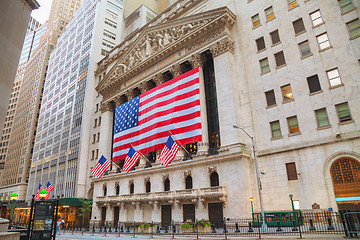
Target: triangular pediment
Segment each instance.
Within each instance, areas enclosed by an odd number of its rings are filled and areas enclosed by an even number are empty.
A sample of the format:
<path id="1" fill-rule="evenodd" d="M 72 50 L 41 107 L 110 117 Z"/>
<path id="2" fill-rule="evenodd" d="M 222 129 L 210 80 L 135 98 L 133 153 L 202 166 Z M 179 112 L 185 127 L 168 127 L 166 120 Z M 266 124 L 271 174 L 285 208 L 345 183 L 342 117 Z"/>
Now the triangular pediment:
<path id="1" fill-rule="evenodd" d="M 131 76 L 140 68 L 144 69 L 165 56 L 170 54 L 174 49 L 178 49 L 183 47 L 189 39 L 196 37 L 202 36 L 206 38 L 209 32 L 222 26 L 226 26 L 230 27 L 235 21 L 235 15 L 226 7 L 225 7 L 201 13 L 191 16 L 175 19 L 149 27 L 145 28 L 141 31 L 135 33 L 118 46 L 116 50 L 110 56 L 99 63 L 98 72 L 102 71 L 108 67 L 111 63 L 112 67 L 96 88 L 100 93 L 116 84 L 123 79 Z"/>

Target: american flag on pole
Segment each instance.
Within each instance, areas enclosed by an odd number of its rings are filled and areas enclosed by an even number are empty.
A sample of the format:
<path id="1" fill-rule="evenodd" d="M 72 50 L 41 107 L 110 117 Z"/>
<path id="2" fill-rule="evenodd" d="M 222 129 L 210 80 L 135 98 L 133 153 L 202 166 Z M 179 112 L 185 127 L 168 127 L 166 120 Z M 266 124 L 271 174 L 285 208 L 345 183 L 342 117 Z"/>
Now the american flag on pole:
<path id="1" fill-rule="evenodd" d="M 114 130 L 113 153 L 113 161 L 118 161 L 126 158 L 127 153 L 131 143 L 137 150 L 143 154 L 157 150 L 162 148 L 167 140 L 170 131 L 182 145 L 202 140 L 201 129 L 200 109 L 199 86 L 199 67 L 192 70 L 164 83 L 119 106 L 115 110 Z"/>
<path id="2" fill-rule="evenodd" d="M 174 159 L 179 149 L 179 145 L 175 142 L 171 136 L 170 135 L 163 149 L 160 154 L 159 159 L 163 164 L 166 168 L 170 162 Z"/>
<path id="3" fill-rule="evenodd" d="M 127 172 L 128 173 L 135 165 L 139 159 L 140 158 L 140 154 L 131 146 L 127 155 L 125 159 L 125 162 L 123 166 L 123 170 Z"/>
<path id="4" fill-rule="evenodd" d="M 44 189 L 41 184 L 42 183 L 39 183 L 39 187 L 36 194 L 36 200 L 40 200 L 40 197 L 39 192 Z"/>
<path id="5" fill-rule="evenodd" d="M 104 173 L 111 165 L 111 163 L 103 156 L 101 156 L 101 157 L 97 163 L 92 169 L 91 172 L 96 176 L 94 177 L 100 178 Z"/>
<path id="6" fill-rule="evenodd" d="M 48 199 L 52 190 L 54 189 L 50 182 L 48 181 L 47 185 L 46 186 L 47 195 L 46 195 L 45 199 Z"/>

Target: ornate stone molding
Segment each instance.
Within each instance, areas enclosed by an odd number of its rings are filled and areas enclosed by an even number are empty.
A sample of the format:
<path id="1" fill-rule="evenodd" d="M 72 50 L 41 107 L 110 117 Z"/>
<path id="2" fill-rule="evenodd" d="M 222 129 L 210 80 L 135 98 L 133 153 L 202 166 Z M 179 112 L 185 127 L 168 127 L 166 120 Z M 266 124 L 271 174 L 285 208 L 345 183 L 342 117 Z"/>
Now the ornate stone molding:
<path id="1" fill-rule="evenodd" d="M 169 174 L 167 173 L 165 174 L 163 174 L 163 181 L 166 181 L 164 180 L 169 179 Z"/>
<path id="2" fill-rule="evenodd" d="M 202 67 L 205 62 L 205 58 L 204 55 L 203 55 L 199 53 L 194 53 L 196 54 L 192 55 L 190 59 L 189 60 L 189 61 L 191 64 L 193 68 L 200 67 Z"/>
<path id="3" fill-rule="evenodd" d="M 210 51 L 213 55 L 214 58 L 224 53 L 229 51 L 229 52 L 233 54 L 234 52 L 234 42 L 228 38 L 226 38 L 216 43 L 210 47 Z"/>
<path id="4" fill-rule="evenodd" d="M 217 167 L 215 166 L 213 167 L 209 167 L 209 172 L 210 176 L 213 172 L 217 172 Z"/>
<path id="5" fill-rule="evenodd" d="M 104 113 L 109 111 L 113 111 L 113 108 L 110 102 L 105 102 L 101 104 L 100 109 L 101 113 Z"/>
<path id="6" fill-rule="evenodd" d="M 176 77 L 182 74 L 182 70 L 180 65 L 178 64 L 174 64 L 176 65 L 173 65 L 170 71 L 171 71 L 174 77 Z"/>
<path id="7" fill-rule="evenodd" d="M 185 171 L 184 172 L 184 178 L 185 180 L 187 176 L 191 176 L 191 170 L 187 170 Z"/>
<path id="8" fill-rule="evenodd" d="M 148 176 L 147 175 L 144 179 L 144 183 L 146 184 L 149 180 L 150 182 L 150 177 Z"/>

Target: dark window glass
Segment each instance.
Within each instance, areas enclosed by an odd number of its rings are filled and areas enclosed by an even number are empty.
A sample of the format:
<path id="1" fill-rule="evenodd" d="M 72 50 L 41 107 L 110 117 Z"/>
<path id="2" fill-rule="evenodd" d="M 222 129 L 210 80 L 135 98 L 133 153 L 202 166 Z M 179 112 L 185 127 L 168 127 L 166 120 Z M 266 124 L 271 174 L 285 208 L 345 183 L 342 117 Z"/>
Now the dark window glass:
<path id="1" fill-rule="evenodd" d="M 320 81 L 319 83 L 318 75 L 313 75 L 315 76 L 308 77 L 307 80 L 309 88 L 310 93 L 316 92 L 321 90 Z"/>
<path id="2" fill-rule="evenodd" d="M 306 30 L 305 29 L 305 28 L 302 18 L 299 19 L 293 22 L 293 26 L 294 28 L 295 34 L 298 34 Z"/>
<path id="3" fill-rule="evenodd" d="M 107 194 L 107 187 L 104 187 L 104 196 L 108 195 Z"/>
<path id="4" fill-rule="evenodd" d="M 262 50 L 266 48 L 264 38 L 262 37 L 256 40 L 257 48 L 258 51 Z"/>
<path id="5" fill-rule="evenodd" d="M 131 183 L 130 188 L 130 194 L 133 194 L 134 192 L 134 185 L 135 184 Z"/>
<path id="6" fill-rule="evenodd" d="M 217 172 L 213 172 L 210 177 L 210 186 L 213 187 L 219 186 L 219 177 Z"/>
<path id="7" fill-rule="evenodd" d="M 274 90 L 269 90 L 271 91 L 265 92 L 267 104 L 267 106 L 271 106 L 276 104 L 275 93 L 274 95 Z"/>
<path id="8" fill-rule="evenodd" d="M 286 163 L 286 168 L 287 172 L 288 180 L 297 180 L 298 178 L 296 168 L 295 162 L 291 162 L 293 163 Z"/>
<path id="9" fill-rule="evenodd" d="M 116 187 L 116 195 L 119 195 L 120 191 L 120 188 L 118 184 Z"/>
<path id="10" fill-rule="evenodd" d="M 191 176 L 187 176 L 185 182 L 185 186 L 186 184 L 185 188 L 188 189 L 192 189 L 193 187 L 192 181 L 192 177 Z"/>
<path id="11" fill-rule="evenodd" d="M 280 42 L 280 38 L 279 35 L 278 30 L 276 30 L 270 33 L 270 35 L 272 40 L 272 44 L 275 44 Z"/>
<path id="12" fill-rule="evenodd" d="M 164 191 L 170 191 L 170 183 L 169 179 L 166 179 L 164 182 Z"/>
<path id="13" fill-rule="evenodd" d="M 281 66 L 286 64 L 284 54 L 282 50 L 281 52 L 279 52 L 274 55 L 275 57 L 277 67 Z"/>
<path id="14" fill-rule="evenodd" d="M 151 185 L 150 181 L 147 181 L 146 186 L 146 193 L 152 192 L 151 191 Z"/>

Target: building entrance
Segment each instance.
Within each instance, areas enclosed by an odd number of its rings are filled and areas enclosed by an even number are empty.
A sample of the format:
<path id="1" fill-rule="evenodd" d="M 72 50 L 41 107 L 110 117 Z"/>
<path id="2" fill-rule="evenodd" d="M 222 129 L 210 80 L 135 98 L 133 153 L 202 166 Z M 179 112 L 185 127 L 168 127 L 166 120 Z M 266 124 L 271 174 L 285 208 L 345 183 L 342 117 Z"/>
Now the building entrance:
<path id="1" fill-rule="evenodd" d="M 193 223 L 194 221 L 195 223 L 195 205 L 193 204 L 184 204 L 183 207 L 183 221 L 186 221 L 187 219 L 191 219 Z"/>
<path id="2" fill-rule="evenodd" d="M 119 214 L 120 210 L 119 212 L 119 207 L 114 207 L 114 223 L 113 223 L 115 227 L 118 223 L 119 219 Z"/>
<path id="3" fill-rule="evenodd" d="M 102 207 L 101 210 L 101 218 L 100 225 L 103 226 L 105 225 L 106 215 L 106 207 Z"/>
<path id="4" fill-rule="evenodd" d="M 342 158 L 335 161 L 332 165 L 330 170 L 333 183 L 336 200 L 339 210 L 343 210 L 360 211 L 360 164 L 357 160 L 350 158 Z"/>
<path id="5" fill-rule="evenodd" d="M 222 227 L 223 222 L 223 204 L 221 203 L 208 203 L 208 209 L 209 217 L 209 221 L 215 225 L 215 227 Z"/>
<path id="6" fill-rule="evenodd" d="M 165 226 L 170 226 L 171 224 L 172 216 L 171 209 L 171 205 L 161 205 L 161 225 L 163 226 L 167 225 Z"/>

